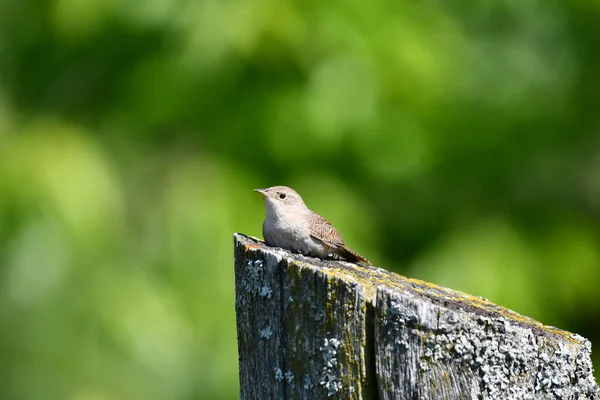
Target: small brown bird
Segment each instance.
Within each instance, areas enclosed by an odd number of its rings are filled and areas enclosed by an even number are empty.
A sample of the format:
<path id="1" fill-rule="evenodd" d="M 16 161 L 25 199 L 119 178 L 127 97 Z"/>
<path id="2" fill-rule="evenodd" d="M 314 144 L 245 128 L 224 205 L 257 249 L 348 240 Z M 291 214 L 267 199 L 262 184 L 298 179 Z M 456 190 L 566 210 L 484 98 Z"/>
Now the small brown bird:
<path id="1" fill-rule="evenodd" d="M 340 234 L 327 220 L 307 207 L 299 194 L 291 188 L 284 186 L 276 186 L 265 189 L 255 189 L 255 191 L 263 195 L 266 209 L 266 217 L 263 224 L 263 234 L 266 244 L 273 247 L 278 247 L 300 253 L 307 256 L 317 257 L 322 259 L 333 258 L 340 258 L 352 262 L 359 262 L 371 264 L 368 260 L 347 247 Z"/>

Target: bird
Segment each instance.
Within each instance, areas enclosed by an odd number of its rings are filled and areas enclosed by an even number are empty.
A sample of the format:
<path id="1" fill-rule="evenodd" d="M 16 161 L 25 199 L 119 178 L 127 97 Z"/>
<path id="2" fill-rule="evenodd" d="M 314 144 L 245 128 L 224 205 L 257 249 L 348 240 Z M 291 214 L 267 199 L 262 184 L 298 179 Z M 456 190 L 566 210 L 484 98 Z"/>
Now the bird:
<path id="1" fill-rule="evenodd" d="M 285 186 L 275 186 L 264 189 L 253 189 L 264 197 L 266 214 L 262 229 L 265 243 L 269 246 L 281 248 L 312 257 L 323 259 L 339 259 L 354 263 L 372 264 L 364 257 L 347 247 L 339 232 L 325 218 L 309 209 L 299 194 L 294 190 Z"/>

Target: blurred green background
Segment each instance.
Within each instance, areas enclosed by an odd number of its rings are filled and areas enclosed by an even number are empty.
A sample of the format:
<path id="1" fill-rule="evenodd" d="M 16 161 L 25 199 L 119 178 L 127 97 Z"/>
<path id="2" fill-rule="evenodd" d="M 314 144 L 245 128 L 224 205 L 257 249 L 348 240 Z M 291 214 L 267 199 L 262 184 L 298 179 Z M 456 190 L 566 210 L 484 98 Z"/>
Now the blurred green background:
<path id="1" fill-rule="evenodd" d="M 600 229 L 600 1 L 414 1 L 149 0 L 1 0 L 0 5 L 0 399 L 183 399 L 235 399 L 238 393 L 232 247 L 234 231 L 261 237 L 263 201 L 252 189 L 284 183 L 300 191 L 310 207 L 328 218 L 342 233 L 350 246 L 382 267 L 481 296 L 552 325 L 582 334 L 593 341 L 596 366 L 600 360 Z"/>

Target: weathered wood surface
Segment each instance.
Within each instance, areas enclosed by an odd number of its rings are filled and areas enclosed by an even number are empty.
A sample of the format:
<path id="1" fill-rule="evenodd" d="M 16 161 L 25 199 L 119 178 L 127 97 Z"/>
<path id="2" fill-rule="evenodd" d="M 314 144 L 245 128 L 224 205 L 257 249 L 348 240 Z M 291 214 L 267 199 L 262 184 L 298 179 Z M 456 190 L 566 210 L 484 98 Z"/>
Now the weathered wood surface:
<path id="1" fill-rule="evenodd" d="M 581 336 L 550 327 L 479 298 L 371 267 L 367 268 L 343 262 L 323 261 L 268 247 L 261 242 L 237 233 L 234 237 L 235 248 L 236 303 L 241 399 L 432 399 L 599 399 L 598 387 L 592 374 L 590 342 Z"/>

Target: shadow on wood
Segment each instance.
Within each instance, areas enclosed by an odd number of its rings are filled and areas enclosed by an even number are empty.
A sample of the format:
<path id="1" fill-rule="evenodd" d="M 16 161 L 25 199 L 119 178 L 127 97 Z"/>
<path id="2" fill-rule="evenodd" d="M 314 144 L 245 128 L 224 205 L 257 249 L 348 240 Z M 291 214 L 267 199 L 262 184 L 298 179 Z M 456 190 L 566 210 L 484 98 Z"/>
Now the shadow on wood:
<path id="1" fill-rule="evenodd" d="M 270 247 L 254 239 L 236 233 L 234 237 L 235 253 L 236 304 L 241 399 L 497 399 L 598 399 L 598 387 L 592 374 L 590 342 L 581 336 L 550 327 L 479 298 L 421 281 L 406 278 L 375 267 L 367 268 L 343 262 L 317 260 Z"/>

